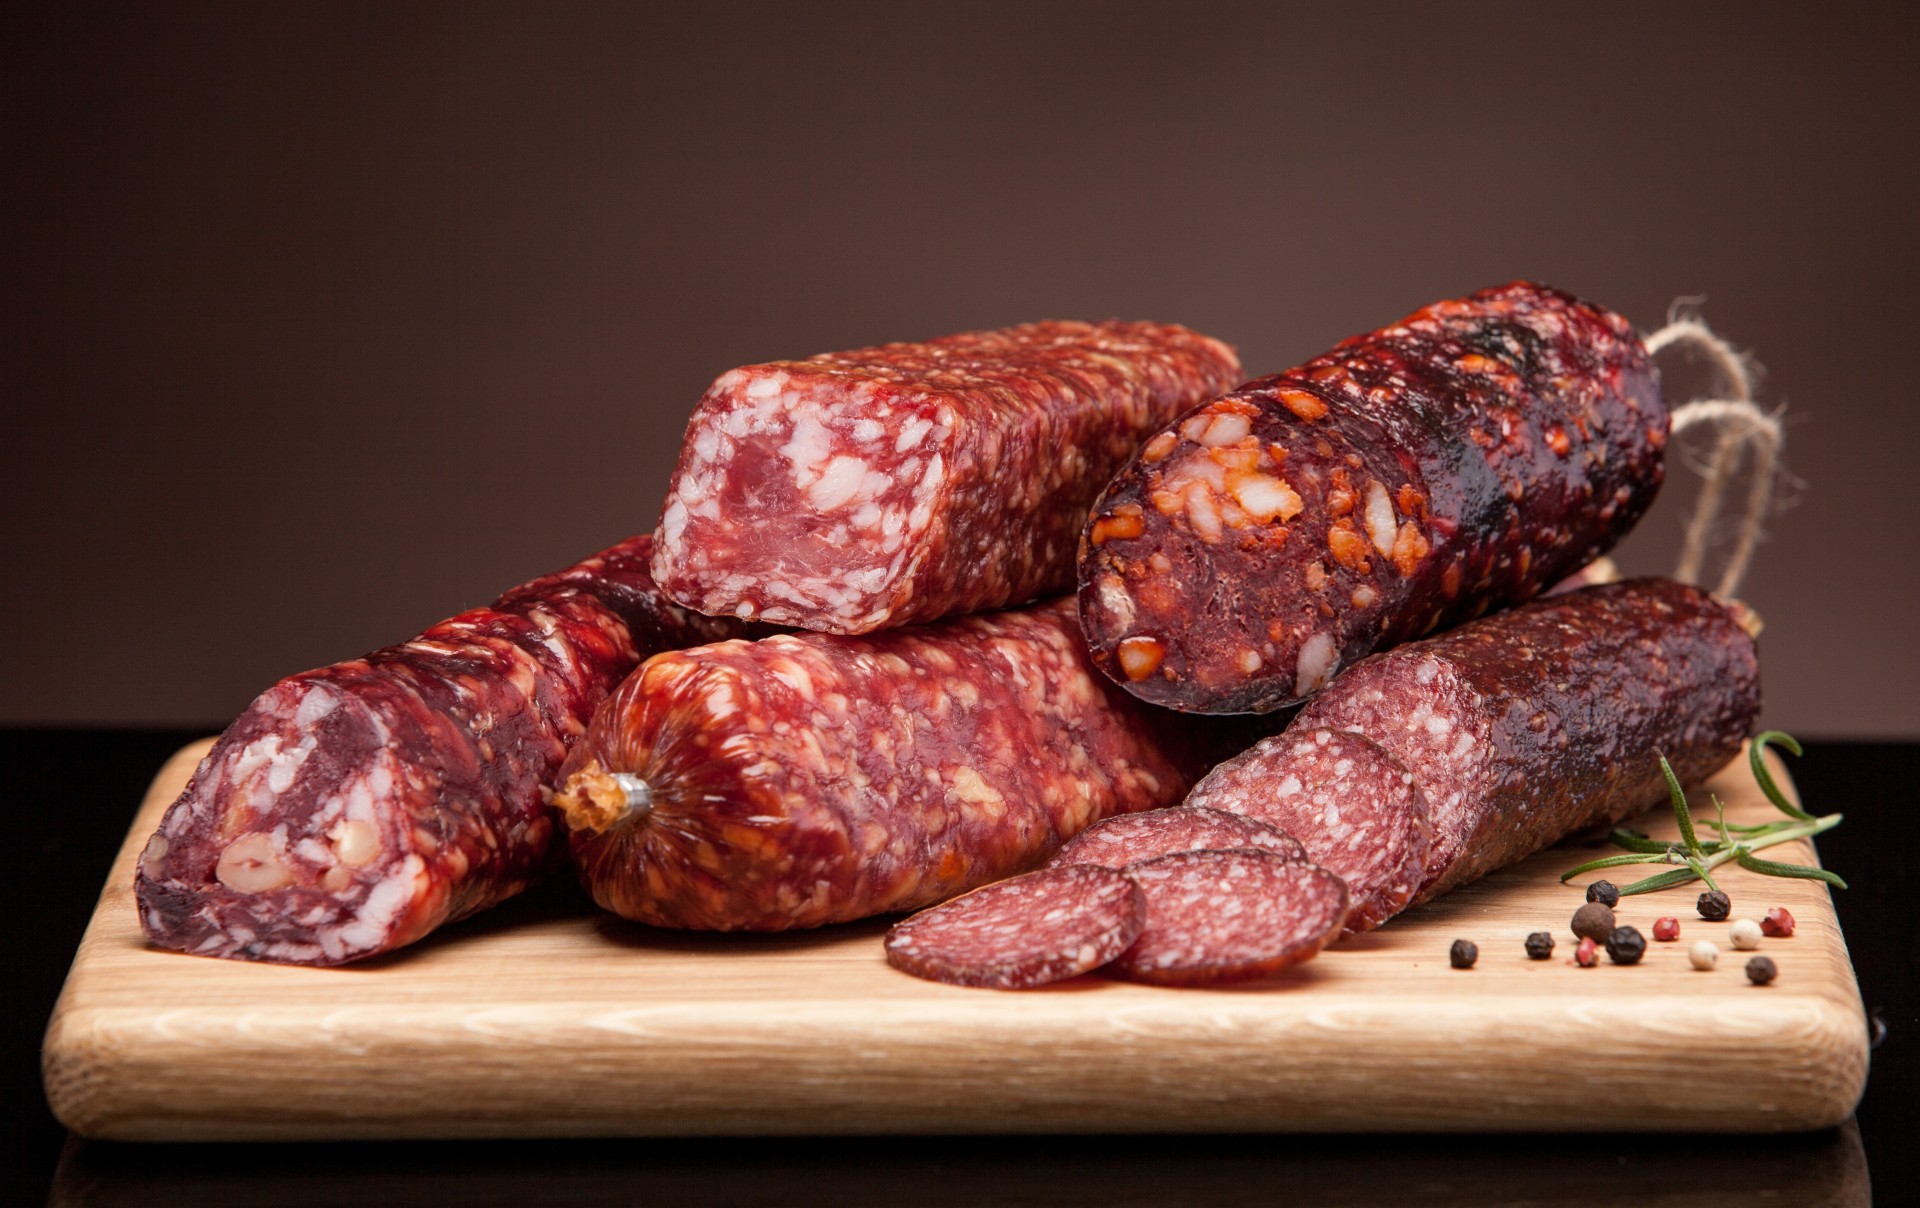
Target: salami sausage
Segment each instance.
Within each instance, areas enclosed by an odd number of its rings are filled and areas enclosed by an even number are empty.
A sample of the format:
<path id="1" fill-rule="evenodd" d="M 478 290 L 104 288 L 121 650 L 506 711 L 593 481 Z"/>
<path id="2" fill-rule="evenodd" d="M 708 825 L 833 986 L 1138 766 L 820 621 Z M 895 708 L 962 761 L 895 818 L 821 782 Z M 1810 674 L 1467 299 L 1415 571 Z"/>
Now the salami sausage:
<path id="1" fill-rule="evenodd" d="M 1271 851 L 1296 861 L 1307 858 L 1301 842 L 1285 832 L 1241 814 L 1190 805 L 1112 818 L 1094 825 L 1073 838 L 1050 859 L 1049 866 L 1089 864 L 1118 869 L 1179 851 L 1243 848 Z"/>
<path id="2" fill-rule="evenodd" d="M 650 579 L 651 536 L 639 536 L 428 629 L 410 642 L 283 680 L 262 693 L 226 730 L 144 848 L 136 883 L 141 923 L 154 944 L 197 954 L 297 964 L 335 965 L 409 944 L 437 927 L 514 895 L 552 866 L 561 851 L 540 794 L 600 702 L 646 653 L 746 632 L 743 624 L 691 614 L 661 596 Z"/>
<path id="3" fill-rule="evenodd" d="M 917 908 L 1038 865 L 1066 839 L 1106 816 L 1172 805 L 1215 758 L 1196 721 L 1145 706 L 1108 683 L 1086 660 L 1070 597 L 1028 609 L 971 616 L 860 637 L 806 633 L 721 643 L 654 657 L 614 692 L 564 766 L 555 802 L 568 826 L 577 869 L 596 902 L 624 917 L 659 926 L 715 930 L 786 930 Z"/>
<path id="4" fill-rule="evenodd" d="M 1072 590 L 1074 547 L 1093 497 L 1149 433 L 1240 379 L 1240 366 L 1229 346 L 1178 326 L 1132 322 L 1047 322 L 737 368 L 710 386 L 690 421 L 659 529 L 654 573 L 667 594 L 699 611 L 765 620 L 848 635 L 1014 604 Z"/>
<path id="5" fill-rule="evenodd" d="M 1203 807 L 1245 815 L 1287 832 L 1304 845 L 1307 858 L 1343 878 L 1351 898 L 1346 933 L 1369 930 L 1405 908 L 1424 881 L 1431 823 L 1427 803 L 1406 764 L 1363 735 L 1307 726 L 1268 738 L 1211 771 L 1189 795 L 1184 808 Z"/>
<path id="6" fill-rule="evenodd" d="M 1128 979 L 1163 985 L 1215 985 L 1261 978 L 1314 957 L 1337 935 L 1349 909 L 1346 885 L 1330 871 L 1268 851 L 1233 849 L 1175 853 L 1129 866 L 1125 873 L 1141 888 L 1146 904 L 1146 923 L 1136 940 L 1110 967 Z"/>
<path id="7" fill-rule="evenodd" d="M 1431 813 L 1431 843 L 1416 903 L 1501 868 L 1580 830 L 1612 823 L 1666 799 L 1668 791 L 1657 761 L 1664 754 L 1683 784 L 1698 784 L 1733 758 L 1756 722 L 1761 704 L 1758 658 L 1745 609 L 1673 580 L 1643 578 L 1556 594 L 1371 657 L 1344 672 L 1301 711 L 1288 734 L 1324 729 L 1365 734 L 1410 769 Z M 1311 852 L 1325 840 L 1308 831 L 1296 832 Z"/>
<path id="8" fill-rule="evenodd" d="M 1197 409 L 1151 438 L 1096 502 L 1081 550 L 1079 578 L 1083 625 L 1097 665 L 1141 698 L 1186 712 L 1267 712 L 1310 696 L 1338 671 L 1373 651 L 1535 595 L 1613 545 L 1648 508 L 1662 480 L 1669 416 L 1646 350 L 1625 319 L 1555 290 L 1522 282 L 1427 307 L 1392 326 L 1353 338 L 1294 370 L 1254 381 Z"/>
<path id="9" fill-rule="evenodd" d="M 890 929 L 884 944 L 888 963 L 917 977 L 959 985 L 1004 989 L 1031 988 L 1088 972 L 1118 957 L 1140 934 L 1145 922 L 1145 900 L 1137 884 L 1120 872 L 1093 865 L 1048 868 L 993 883 L 908 918 Z"/>

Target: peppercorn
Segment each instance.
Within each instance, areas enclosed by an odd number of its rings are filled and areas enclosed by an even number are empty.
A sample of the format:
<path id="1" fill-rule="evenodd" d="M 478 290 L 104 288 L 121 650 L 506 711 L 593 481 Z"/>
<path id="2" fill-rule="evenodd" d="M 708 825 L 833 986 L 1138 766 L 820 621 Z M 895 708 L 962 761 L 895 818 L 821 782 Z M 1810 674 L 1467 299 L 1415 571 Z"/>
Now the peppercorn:
<path id="1" fill-rule="evenodd" d="M 1582 967 L 1593 967 L 1597 962 L 1598 944 L 1591 938 L 1583 938 L 1577 947 L 1574 959 L 1575 963 Z"/>
<path id="2" fill-rule="evenodd" d="M 1556 944 L 1551 934 L 1545 931 L 1538 931 L 1529 934 L 1525 940 L 1525 949 L 1529 959 L 1536 960 L 1549 960 Z"/>
<path id="3" fill-rule="evenodd" d="M 1790 937 L 1794 934 L 1796 923 L 1790 912 L 1781 906 L 1768 909 L 1760 923 L 1763 933 L 1768 936 L 1780 938 Z"/>
<path id="4" fill-rule="evenodd" d="M 1718 947 L 1709 941 L 1701 940 L 1693 945 L 1688 956 L 1694 969 L 1702 971 L 1710 971 L 1717 965 Z"/>
<path id="5" fill-rule="evenodd" d="M 1600 902 L 1611 908 L 1618 905 L 1620 897 L 1619 889 L 1610 881 L 1603 879 L 1591 883 L 1586 890 L 1586 902 Z"/>
<path id="6" fill-rule="evenodd" d="M 1477 946 L 1471 940 L 1457 939 L 1451 944 L 1449 956 L 1452 967 L 1458 969 L 1471 969 L 1476 962 L 1478 953 Z"/>
<path id="7" fill-rule="evenodd" d="M 1777 975 L 1777 966 L 1768 956 L 1758 956 L 1749 960 L 1745 967 L 1746 976 L 1755 985 L 1765 985 L 1773 981 Z"/>
<path id="8" fill-rule="evenodd" d="M 1730 928 L 1729 937 L 1735 949 L 1750 950 L 1759 947 L 1763 935 L 1760 926 L 1751 919 L 1744 918 L 1734 921 Z"/>
<path id="9" fill-rule="evenodd" d="M 1680 932 L 1679 920 L 1672 916 L 1662 916 L 1653 923 L 1653 937 L 1656 941 L 1669 942 L 1678 939 Z"/>
<path id="10" fill-rule="evenodd" d="M 1640 932 L 1632 926 L 1621 926 L 1613 929 L 1607 938 L 1606 947 L 1610 959 L 1616 964 L 1627 965 L 1638 963 L 1644 954 L 1646 947 L 1646 941 Z"/>
<path id="11" fill-rule="evenodd" d="M 1730 897 L 1722 891 L 1714 890 L 1700 893 L 1697 900 L 1697 910 L 1702 917 L 1711 921 L 1720 921 L 1729 917 L 1731 909 Z"/>
<path id="12" fill-rule="evenodd" d="M 1572 917 L 1571 929 L 1577 936 L 1592 939 L 1597 943 L 1604 942 L 1617 923 L 1612 909 L 1602 902 L 1590 902 L 1577 910 Z"/>

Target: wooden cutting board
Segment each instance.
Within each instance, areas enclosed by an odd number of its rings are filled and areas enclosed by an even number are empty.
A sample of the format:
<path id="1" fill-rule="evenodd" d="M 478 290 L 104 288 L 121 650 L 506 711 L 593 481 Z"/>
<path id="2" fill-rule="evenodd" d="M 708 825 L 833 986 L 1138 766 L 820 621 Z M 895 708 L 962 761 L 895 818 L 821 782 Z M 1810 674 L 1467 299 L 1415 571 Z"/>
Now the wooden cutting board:
<path id="1" fill-rule="evenodd" d="M 1574 967 L 1568 919 L 1584 897 L 1556 874 L 1603 850 L 1565 845 L 1415 910 L 1290 972 L 1247 986 L 1213 991 L 1149 988 L 1088 976 L 1050 989 L 1017 993 L 962 989 L 915 980 L 884 965 L 881 921 L 787 936 L 720 936 L 652 930 L 597 913 L 571 886 L 552 885 L 401 952 L 343 969 L 290 968 L 192 957 L 147 947 L 137 927 L 131 879 L 138 850 L 209 744 L 184 748 L 157 777 L 112 871 L 48 1029 L 43 1059 L 47 1094 L 58 1117 L 84 1137 L 153 1140 L 620 1135 L 1254 1131 L 1680 1130 L 1781 1131 L 1831 1126 L 1850 1115 L 1867 1077 L 1867 1029 L 1858 989 L 1825 885 L 1717 871 L 1739 918 L 1782 904 L 1799 920 L 1795 937 L 1763 942 L 1781 970 L 1773 986 L 1751 987 L 1723 923 L 1705 923 L 1691 909 L 1697 887 L 1626 899 L 1619 916 L 1645 933 L 1662 913 L 1682 918 L 1681 943 L 1652 945 L 1640 966 Z M 1736 822 L 1777 819 L 1740 760 L 1710 783 Z M 1717 971 L 1692 971 L 1685 950 L 1702 937 L 1723 950 Z M 1560 942 L 1552 961 L 1526 960 L 1522 937 L 1545 928 Z M 1456 936 L 1478 942 L 1479 965 L 1453 971 L 1446 954 Z M 1812 861 L 1809 843 L 1769 849 L 1773 859 Z M 1672 837 L 1672 819 L 1647 816 L 1656 837 Z"/>

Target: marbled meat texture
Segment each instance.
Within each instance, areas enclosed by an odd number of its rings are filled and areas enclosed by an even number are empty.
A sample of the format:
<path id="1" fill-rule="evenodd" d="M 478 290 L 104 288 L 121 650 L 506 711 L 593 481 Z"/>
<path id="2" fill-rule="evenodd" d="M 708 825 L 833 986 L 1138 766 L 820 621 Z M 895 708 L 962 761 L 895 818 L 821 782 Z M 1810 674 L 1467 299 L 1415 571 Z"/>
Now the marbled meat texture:
<path id="1" fill-rule="evenodd" d="M 690 423 L 660 525 L 653 573 L 670 596 L 698 610 L 847 635 L 1015 604 L 1073 590 L 1075 546 L 1093 497 L 1143 440 L 1182 412 L 1238 383 L 1241 368 L 1230 346 L 1182 327 L 1140 322 L 1083 323 L 1055 321 L 744 367 L 724 374 L 704 394 Z"/>
<path id="2" fill-rule="evenodd" d="M 1192 791 L 1182 809 L 1204 807 L 1204 812 L 1229 811 L 1283 830 L 1304 845 L 1306 858 L 1340 876 L 1349 888 L 1350 904 L 1345 929 L 1349 934 L 1372 929 L 1404 909 L 1424 882 L 1430 843 L 1430 815 L 1426 801 L 1406 764 L 1363 735 L 1320 728 L 1294 728 L 1263 741 L 1212 770 Z"/>
<path id="3" fill-rule="evenodd" d="M 576 866 L 596 902 L 622 916 L 659 926 L 716 930 L 780 930 L 811 927 L 923 906 L 1039 865 L 1067 839 L 1103 817 L 1173 804 L 1219 754 L 1203 731 L 1204 721 L 1149 708 L 1113 686 L 1087 663 L 1070 597 L 1023 610 L 982 614 L 860 637 L 809 633 L 713 645 L 654 657 L 610 697 L 564 768 L 555 801 L 569 829 Z"/>
<path id="4" fill-rule="evenodd" d="M 412 943 L 439 926 L 517 894 L 563 856 L 541 794 L 602 700 L 648 653 L 745 633 L 743 624 L 691 614 L 660 595 L 650 577 L 651 536 L 642 535 L 434 626 L 409 642 L 282 680 L 263 693 L 229 726 L 149 841 L 139 862 L 136 885 L 141 924 L 154 944 L 195 954 L 309 965 L 339 964 Z"/>
<path id="5" fill-rule="evenodd" d="M 1697 785 L 1734 758 L 1756 723 L 1761 705 L 1758 656 L 1745 609 L 1669 579 L 1643 578 L 1556 594 L 1369 658 L 1346 671 L 1302 710 L 1289 733 L 1324 728 L 1359 732 L 1388 750 L 1412 771 L 1431 813 L 1431 842 L 1417 904 L 1525 857 L 1580 830 L 1612 823 L 1666 800 L 1668 792 L 1657 758 L 1664 753 L 1683 784 Z"/>
<path id="6" fill-rule="evenodd" d="M 1625 319 L 1551 288 L 1518 282 L 1424 308 L 1395 325 L 1349 340 L 1297 369 L 1255 381 L 1206 405 L 1151 438 L 1096 503 L 1082 547 L 1079 577 L 1083 622 L 1097 665 L 1144 699 L 1182 711 L 1265 712 L 1308 697 L 1344 667 L 1380 649 L 1533 596 L 1612 546 L 1648 508 L 1662 480 L 1669 418 L 1648 353 Z"/>
<path id="7" fill-rule="evenodd" d="M 1050 867 L 1002 880 L 911 916 L 891 928 L 884 943 L 887 962 L 905 973 L 950 984 L 999 989 L 1026 989 L 1083 974 L 1108 963 L 1134 943 L 1145 923 L 1145 900 L 1139 888 L 1124 874 L 1101 866 Z"/>
<path id="8" fill-rule="evenodd" d="M 1049 867 L 1089 864 L 1116 869 L 1181 851 L 1245 848 L 1272 851 L 1294 861 L 1308 858 L 1302 843 L 1290 834 L 1244 814 L 1190 805 L 1110 818 L 1091 827 L 1074 837 L 1049 860 Z"/>
<path id="9" fill-rule="evenodd" d="M 1135 942 L 1109 966 L 1122 977 L 1153 984 L 1189 986 L 1227 984 L 1266 976 L 1315 957 L 1337 935 L 1348 912 L 1349 897 L 1343 881 L 1328 870 L 1269 851 L 1232 849 L 1179 852 L 1128 866 L 1125 872 L 1143 891 L 1146 910 L 1145 925 Z"/>

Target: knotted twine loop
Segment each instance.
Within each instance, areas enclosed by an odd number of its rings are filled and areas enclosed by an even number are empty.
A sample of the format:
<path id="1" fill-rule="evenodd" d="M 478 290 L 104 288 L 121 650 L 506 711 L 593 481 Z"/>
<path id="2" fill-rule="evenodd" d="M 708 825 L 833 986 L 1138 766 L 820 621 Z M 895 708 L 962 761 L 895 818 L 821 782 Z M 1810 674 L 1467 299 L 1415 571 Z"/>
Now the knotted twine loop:
<path id="1" fill-rule="evenodd" d="M 1766 414 L 1752 400 L 1754 373 L 1748 359 L 1696 317 L 1670 313 L 1668 324 L 1645 338 L 1646 349 L 1653 355 L 1677 345 L 1699 352 L 1717 367 L 1725 397 L 1695 399 L 1672 411 L 1671 434 L 1677 436 L 1694 427 L 1716 426 L 1718 433 L 1695 512 L 1689 521 L 1674 578 L 1697 586 L 1702 580 L 1702 567 L 1726 498 L 1749 448 L 1753 452 L 1753 463 L 1744 512 L 1730 553 L 1714 593 L 1729 598 L 1738 588 L 1760 538 L 1762 523 L 1771 505 L 1785 437 L 1779 411 Z"/>

